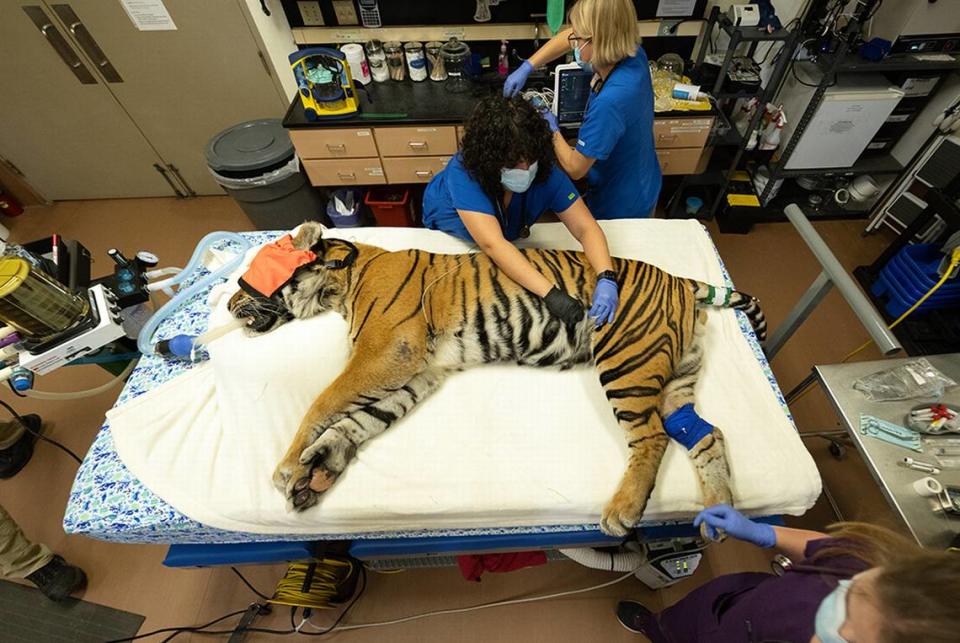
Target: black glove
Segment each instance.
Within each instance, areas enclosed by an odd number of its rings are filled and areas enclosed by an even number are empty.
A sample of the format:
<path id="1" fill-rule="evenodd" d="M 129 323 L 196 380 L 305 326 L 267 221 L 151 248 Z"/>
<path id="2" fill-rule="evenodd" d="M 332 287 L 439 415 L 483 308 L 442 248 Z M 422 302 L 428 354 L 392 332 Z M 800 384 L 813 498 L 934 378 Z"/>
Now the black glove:
<path id="1" fill-rule="evenodd" d="M 549 311 L 565 323 L 570 324 L 574 324 L 582 320 L 584 316 L 584 308 L 581 303 L 555 286 L 544 296 L 544 301 Z"/>

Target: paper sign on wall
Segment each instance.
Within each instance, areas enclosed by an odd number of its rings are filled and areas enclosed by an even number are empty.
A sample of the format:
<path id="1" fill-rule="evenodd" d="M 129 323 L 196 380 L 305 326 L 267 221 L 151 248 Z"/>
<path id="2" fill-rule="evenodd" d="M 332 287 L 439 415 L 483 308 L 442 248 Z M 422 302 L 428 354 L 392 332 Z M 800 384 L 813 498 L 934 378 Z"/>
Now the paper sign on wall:
<path id="1" fill-rule="evenodd" d="M 144 31 L 177 30 L 177 28 L 173 21 L 162 0 L 120 0 L 122 6 L 130 19 L 139 31 Z"/>
<path id="2" fill-rule="evenodd" d="M 690 17 L 694 12 L 696 4 L 696 0 L 659 0 L 656 17 Z"/>

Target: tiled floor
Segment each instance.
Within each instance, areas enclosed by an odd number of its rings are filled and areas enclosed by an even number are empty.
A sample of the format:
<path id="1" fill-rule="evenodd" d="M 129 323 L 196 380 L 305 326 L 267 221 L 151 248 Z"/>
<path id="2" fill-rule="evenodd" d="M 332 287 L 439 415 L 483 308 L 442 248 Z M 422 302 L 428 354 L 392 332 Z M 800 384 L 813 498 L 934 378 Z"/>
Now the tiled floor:
<path id="1" fill-rule="evenodd" d="M 166 549 L 158 546 L 115 545 L 63 534 L 60 522 L 76 466 L 59 451 L 41 444 L 32 462 L 21 474 L 0 484 L 0 501 L 17 519 L 30 537 L 44 542 L 87 570 L 91 581 L 85 599 L 146 615 L 144 630 L 200 623 L 245 606 L 255 597 L 227 570 L 170 570 L 159 565 Z M 670 604 L 712 576 L 735 571 L 767 569 L 768 555 L 745 544 L 728 542 L 708 550 L 703 568 L 690 580 L 656 594 L 633 579 L 598 591 L 539 603 L 435 617 L 392 627 L 339 633 L 334 638 L 346 641 L 528 641 L 638 640 L 620 627 L 611 613 L 619 596 L 641 600 L 653 609 Z M 108 247 L 118 247 L 128 254 L 147 248 L 160 256 L 164 265 L 184 264 L 199 237 L 211 230 L 245 230 L 252 226 L 228 198 L 208 197 L 185 201 L 159 199 L 71 202 L 34 210 L 7 222 L 15 240 L 29 240 L 56 232 L 82 241 L 95 257 L 94 274 L 109 270 Z M 572 563 L 551 563 L 546 566 L 502 575 L 487 575 L 481 583 L 466 583 L 455 569 L 420 570 L 388 575 L 370 573 L 369 588 L 349 619 L 353 623 L 389 619 L 425 611 L 578 588 L 612 580 L 612 574 L 588 570 Z M 739 288 L 760 297 L 772 327 L 777 325 L 818 272 L 815 260 L 788 224 L 760 226 L 747 236 L 712 234 Z M 807 375 L 812 364 L 835 362 L 867 337 L 838 294 L 832 293 L 775 360 L 772 367 L 785 390 Z M 842 464 L 829 457 L 824 440 L 806 441 L 846 517 L 896 524 L 868 473 L 854 452 Z M 93 398 L 71 402 L 14 401 L 8 391 L 0 394 L 22 413 L 39 412 L 46 420 L 49 433 L 80 453 L 86 450 L 117 393 L 116 389 Z M 862 223 L 829 221 L 816 226 L 847 268 L 871 261 L 889 241 L 881 237 L 861 238 Z M 811 431 L 837 427 L 836 418 L 818 389 L 798 402 L 794 410 L 800 430 Z M 108 377 L 94 366 L 63 369 L 41 379 L 44 390 L 72 390 L 90 387 Z M 282 566 L 245 568 L 248 578 L 263 592 L 269 591 L 282 573 Z M 818 529 L 835 519 L 823 502 L 802 518 L 790 521 L 799 526 Z M 260 621 L 265 625 L 282 628 L 289 624 L 288 612 L 280 611 Z M 257 634 L 247 640 L 271 640 L 276 637 Z M 866 350 L 859 359 L 873 359 L 877 355 Z M 329 622 L 326 614 L 318 614 L 317 623 Z"/>

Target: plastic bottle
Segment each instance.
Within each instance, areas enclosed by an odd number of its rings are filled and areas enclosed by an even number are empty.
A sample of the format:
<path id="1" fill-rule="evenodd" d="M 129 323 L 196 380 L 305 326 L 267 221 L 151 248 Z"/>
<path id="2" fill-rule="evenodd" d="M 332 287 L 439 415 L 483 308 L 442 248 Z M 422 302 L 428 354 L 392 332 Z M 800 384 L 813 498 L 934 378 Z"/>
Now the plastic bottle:
<path id="1" fill-rule="evenodd" d="M 782 130 L 785 124 L 785 120 L 781 113 L 776 122 L 772 122 L 765 132 L 759 147 L 762 150 L 774 150 L 778 148 L 780 144 L 782 135 Z"/>
<path id="2" fill-rule="evenodd" d="M 672 91 L 672 97 L 676 99 L 695 101 L 701 96 L 700 87 L 701 86 L 678 83 L 674 87 Z"/>
<path id="3" fill-rule="evenodd" d="M 739 111 L 733 123 L 742 136 L 745 134 L 758 103 L 758 99 L 756 97 L 744 102 Z"/>
<path id="4" fill-rule="evenodd" d="M 509 61 L 507 51 L 507 40 L 502 40 L 498 60 L 498 74 L 502 77 L 506 77 L 509 73 Z"/>

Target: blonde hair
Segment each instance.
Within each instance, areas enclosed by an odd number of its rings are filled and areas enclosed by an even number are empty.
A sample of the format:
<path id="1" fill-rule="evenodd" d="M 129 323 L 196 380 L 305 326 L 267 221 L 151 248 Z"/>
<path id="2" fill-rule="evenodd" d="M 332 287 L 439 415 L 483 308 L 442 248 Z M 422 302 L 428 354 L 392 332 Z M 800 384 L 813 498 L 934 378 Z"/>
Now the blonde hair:
<path id="1" fill-rule="evenodd" d="M 636 11 L 632 0 L 579 0 L 569 12 L 569 20 L 578 36 L 591 38 L 592 52 L 591 63 L 595 66 L 611 66 L 628 57 L 635 56 L 640 40 L 638 31 Z"/>
<path id="2" fill-rule="evenodd" d="M 814 561 L 835 556 L 852 556 L 880 570 L 874 581 L 868 600 L 872 600 L 886 617 L 882 630 L 881 643 L 945 643 L 956 641 L 960 618 L 956 613 L 956 597 L 960 595 L 960 554 L 922 549 L 914 542 L 886 528 L 865 523 L 848 522 L 829 525 L 828 534 L 838 540 L 834 545 L 818 550 L 814 557 Z"/>

